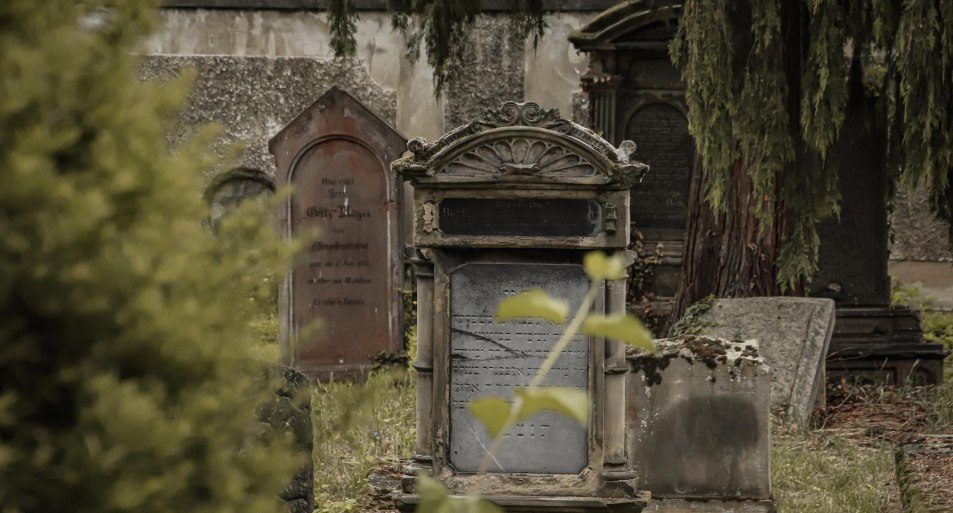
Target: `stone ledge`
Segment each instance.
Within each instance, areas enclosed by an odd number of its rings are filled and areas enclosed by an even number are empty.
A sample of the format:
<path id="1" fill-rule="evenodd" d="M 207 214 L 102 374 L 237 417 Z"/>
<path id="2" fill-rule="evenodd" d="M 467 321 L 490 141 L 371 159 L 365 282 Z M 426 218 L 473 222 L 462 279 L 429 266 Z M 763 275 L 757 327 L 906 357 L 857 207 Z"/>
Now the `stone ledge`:
<path id="1" fill-rule="evenodd" d="M 499 506 L 507 513 L 593 513 L 597 512 L 616 513 L 638 513 L 645 510 L 647 500 L 642 498 L 569 497 L 563 496 L 537 497 L 496 496 L 487 498 Z M 395 498 L 395 504 L 400 511 L 409 513 L 414 511 L 419 501 L 419 495 L 400 495 Z M 750 513 L 758 513 L 762 510 L 752 510 Z"/>
<path id="2" fill-rule="evenodd" d="M 777 507 L 775 501 L 771 500 L 734 501 L 726 500 L 697 500 L 675 499 L 653 499 L 643 511 L 647 513 L 777 513 Z"/>

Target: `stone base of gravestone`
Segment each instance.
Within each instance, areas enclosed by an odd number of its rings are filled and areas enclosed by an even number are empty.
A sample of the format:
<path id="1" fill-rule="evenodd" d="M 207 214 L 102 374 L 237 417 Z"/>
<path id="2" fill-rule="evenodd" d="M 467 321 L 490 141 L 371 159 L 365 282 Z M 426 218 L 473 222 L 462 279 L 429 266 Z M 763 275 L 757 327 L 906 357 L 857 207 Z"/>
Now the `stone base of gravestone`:
<path id="1" fill-rule="evenodd" d="M 760 341 L 760 353 L 772 371 L 771 404 L 773 410 L 783 412 L 788 419 L 806 426 L 818 396 L 823 394 L 825 361 L 834 327 L 835 313 L 834 301 L 826 298 L 757 297 L 736 299 L 715 299 L 707 310 L 696 314 L 692 328 L 695 333 L 735 340 L 754 339 Z"/>
<path id="2" fill-rule="evenodd" d="M 651 493 L 652 498 L 681 499 L 706 498 L 712 500 L 770 500 L 770 373 L 758 351 L 758 343 L 752 340 L 740 342 L 708 337 L 691 336 L 682 338 L 656 340 L 657 353 L 632 352 L 626 356 L 632 372 L 627 375 L 626 394 L 626 439 L 630 466 L 638 476 L 636 486 Z"/>
<path id="3" fill-rule="evenodd" d="M 739 500 L 707 500 L 661 499 L 651 501 L 647 508 L 642 511 L 646 513 L 777 513 L 777 506 L 774 500 L 755 500 L 751 501 Z"/>
<path id="4" fill-rule="evenodd" d="M 498 506 L 506 513 L 639 513 L 646 510 L 646 506 L 650 501 L 647 497 L 619 498 L 587 497 L 553 497 L 493 496 L 488 498 Z M 403 513 L 414 513 L 419 503 L 419 495 L 399 495 L 395 500 L 395 504 L 398 510 Z"/>
<path id="5" fill-rule="evenodd" d="M 278 382 L 273 399 L 259 406 L 257 413 L 258 420 L 268 426 L 269 430 L 291 434 L 297 447 L 307 456 L 307 463 L 296 473 L 288 487 L 279 494 L 279 498 L 287 505 L 289 513 L 311 513 L 314 508 L 314 488 L 313 465 L 311 457 L 313 444 L 310 411 L 310 395 L 308 391 L 309 382 L 304 374 L 292 368 L 281 366 L 276 366 L 270 369 L 271 378 Z"/>

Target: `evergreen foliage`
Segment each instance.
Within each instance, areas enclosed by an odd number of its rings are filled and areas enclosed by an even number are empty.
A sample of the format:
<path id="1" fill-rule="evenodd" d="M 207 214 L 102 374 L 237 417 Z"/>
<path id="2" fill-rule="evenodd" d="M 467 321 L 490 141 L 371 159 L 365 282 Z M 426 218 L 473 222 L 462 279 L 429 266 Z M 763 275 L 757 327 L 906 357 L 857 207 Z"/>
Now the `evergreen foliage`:
<path id="1" fill-rule="evenodd" d="M 953 3 L 941 0 L 878 0 L 871 3 L 854 0 L 721 0 L 687 3 L 670 50 L 688 85 L 689 124 L 706 170 L 706 196 L 717 212 L 730 212 L 730 184 L 721 172 L 741 160 L 755 185 L 755 195 L 764 202 L 756 212 L 763 229 L 770 228 L 775 212 L 785 208 L 788 220 L 778 266 L 778 281 L 790 285 L 811 275 L 816 268 L 819 243 L 815 222 L 838 212 L 837 168 L 830 161 L 829 149 L 838 138 L 846 116 L 849 92 L 863 81 L 872 83 L 883 107 L 877 113 L 886 119 L 869 119 L 870 123 L 888 124 L 893 127 L 884 143 L 888 162 L 896 163 L 892 173 L 910 181 L 930 183 L 935 212 L 948 222 L 953 222 L 953 207 L 949 176 L 953 165 Z M 787 4 L 802 20 L 793 22 L 792 34 L 783 35 L 779 7 Z M 802 70 L 797 80 L 784 79 L 784 65 Z M 872 80 L 866 71 L 884 67 L 887 73 Z M 796 58 L 785 57 L 783 45 L 794 45 Z M 796 112 L 791 112 L 789 94 L 797 94 Z M 788 128 L 787 120 L 793 116 L 798 120 L 796 129 Z"/>
<path id="2" fill-rule="evenodd" d="M 200 198 L 202 170 L 208 168 L 199 144 L 168 152 L 165 135 L 187 89 L 184 82 L 159 85 L 138 83 L 134 44 L 153 28 L 152 1 L 3 0 L 0 4 L 0 371 L 0 510 L 7 512 L 61 511 L 80 512 L 279 512 L 283 506 L 275 498 L 301 463 L 283 443 L 265 444 L 267 436 L 253 429 L 254 408 L 270 395 L 247 356 L 253 338 L 245 323 L 251 310 L 271 299 L 260 277 L 273 270 L 281 255 L 272 230 L 253 216 L 229 216 L 214 239 L 201 223 L 207 212 Z"/>

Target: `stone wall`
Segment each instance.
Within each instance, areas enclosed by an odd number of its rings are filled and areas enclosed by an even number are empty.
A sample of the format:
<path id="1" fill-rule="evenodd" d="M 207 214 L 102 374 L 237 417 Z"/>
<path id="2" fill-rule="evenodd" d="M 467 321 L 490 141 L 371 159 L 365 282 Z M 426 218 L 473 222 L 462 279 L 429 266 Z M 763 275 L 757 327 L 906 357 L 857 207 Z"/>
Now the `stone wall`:
<path id="1" fill-rule="evenodd" d="M 203 73 L 195 96 L 206 100 L 189 104 L 191 110 L 215 109 L 218 113 L 190 112 L 188 121 L 211 119 L 232 127 L 241 116 L 263 116 L 273 123 L 290 121 L 283 114 L 306 98 L 315 100 L 332 84 L 341 86 L 362 100 L 370 96 L 390 96 L 382 108 L 377 101 L 368 105 L 408 138 L 421 136 L 433 140 L 453 126 L 474 119 L 482 106 L 493 106 L 507 100 L 533 100 L 546 107 L 558 107 L 565 117 L 573 113 L 574 93 L 579 96 L 579 76 L 586 70 L 586 56 L 575 52 L 567 38 L 569 32 L 585 23 L 598 12 L 588 11 L 554 13 L 546 16 L 547 31 L 536 47 L 508 35 L 509 22 L 504 13 L 489 13 L 479 18 L 473 37 L 472 54 L 460 83 L 438 99 L 433 91 L 432 70 L 422 59 L 413 65 L 406 57 L 404 37 L 390 28 L 390 17 L 384 12 L 362 11 L 357 26 L 357 58 L 351 63 L 336 62 L 331 52 L 326 14 L 312 11 L 168 8 L 161 12 L 161 29 L 148 39 L 143 51 L 151 61 L 144 76 L 150 79 L 168 67 L 177 72 L 184 64 L 174 58 L 189 58 L 189 63 L 202 64 Z M 247 103 L 225 108 L 215 104 L 219 100 L 200 91 L 211 85 L 205 78 L 223 82 L 217 89 L 256 89 L 254 98 L 237 94 L 228 100 L 256 99 L 258 107 L 249 110 Z M 284 124 L 242 134 L 233 133 L 234 138 L 273 136 Z M 270 103 L 268 86 L 286 87 L 278 94 L 295 96 L 282 105 L 280 97 Z M 268 69 L 263 58 L 275 59 L 288 58 L 284 69 Z M 257 60 L 254 65 L 240 63 L 245 59 Z"/>
<path id="2" fill-rule="evenodd" d="M 182 141 L 199 126 L 212 122 L 223 130 L 214 147 L 221 156 L 238 152 L 236 165 L 274 173 L 274 164 L 266 142 L 334 84 L 350 92 L 407 138 L 422 137 L 434 140 L 451 128 L 479 116 L 481 107 L 494 107 L 507 100 L 532 100 L 547 108 L 556 106 L 565 117 L 585 118 L 585 95 L 581 93 L 579 77 L 586 69 L 587 57 L 574 51 L 567 34 L 596 15 L 604 2 L 587 5 L 586 10 L 555 13 L 546 16 L 547 31 L 536 47 L 508 36 L 508 19 L 497 10 L 479 18 L 472 42 L 472 55 L 460 84 L 436 98 L 432 69 L 422 59 L 413 65 L 407 58 L 404 37 L 390 28 L 390 18 L 385 12 L 361 10 L 357 28 L 357 57 L 351 62 L 338 62 L 332 56 L 326 14 L 315 10 L 168 8 L 161 12 L 161 29 L 147 40 L 142 50 L 146 57 L 140 74 L 146 79 L 175 77 L 189 67 L 197 69 L 196 85 L 172 138 Z M 404 203 L 412 202 L 412 192 L 405 186 Z M 407 211 L 404 223 L 408 236 L 412 222 Z M 203 2 L 183 2 L 193 6 Z"/>
<path id="3" fill-rule="evenodd" d="M 896 195 L 893 211 L 890 218 L 891 228 L 893 234 L 890 253 L 889 272 L 892 277 L 906 285 L 914 285 L 920 288 L 923 293 L 933 300 L 932 307 L 947 310 L 953 309 L 953 257 L 947 226 L 930 212 L 928 193 L 923 189 L 901 188 Z"/>
<path id="4" fill-rule="evenodd" d="M 187 138 L 199 126 L 215 124 L 222 130 L 213 148 L 223 156 L 239 149 L 236 165 L 274 173 L 274 160 L 266 146 L 272 137 L 333 85 L 339 85 L 352 93 L 382 118 L 393 125 L 396 118 L 397 92 L 385 90 L 371 80 L 366 69 L 358 63 L 324 62 L 314 59 L 298 57 L 227 56 L 221 55 L 149 55 L 144 60 L 139 72 L 144 79 L 168 79 L 182 74 L 185 69 L 192 68 L 196 74 L 194 88 L 179 118 L 173 140 Z"/>

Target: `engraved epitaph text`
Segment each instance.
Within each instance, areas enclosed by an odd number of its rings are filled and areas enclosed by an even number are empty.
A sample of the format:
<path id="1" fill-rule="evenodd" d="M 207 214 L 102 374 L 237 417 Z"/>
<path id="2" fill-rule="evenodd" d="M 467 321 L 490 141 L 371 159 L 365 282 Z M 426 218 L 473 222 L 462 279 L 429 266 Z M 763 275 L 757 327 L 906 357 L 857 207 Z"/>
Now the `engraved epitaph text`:
<path id="1" fill-rule="evenodd" d="M 390 260 L 387 229 L 389 212 L 385 171 L 378 158 L 361 145 L 345 139 L 333 139 L 312 147 L 300 159 L 292 176 L 295 193 L 291 202 L 290 217 L 294 234 L 305 234 L 316 229 L 319 233 L 318 239 L 309 246 L 306 259 L 295 267 L 292 278 L 292 307 L 296 331 L 319 319 L 320 329 L 299 331 L 297 360 L 314 366 L 366 365 L 373 354 L 389 346 L 389 314 L 394 284 L 387 265 Z"/>
<path id="2" fill-rule="evenodd" d="M 638 229 L 684 229 L 693 155 L 693 145 L 685 116 L 676 108 L 664 103 L 654 103 L 640 109 L 631 118 L 626 129 L 626 138 L 635 141 L 637 145 L 636 157 L 650 166 L 650 170 L 644 177 L 640 185 L 632 189 L 632 221 Z"/>
<path id="3" fill-rule="evenodd" d="M 581 266 L 575 264 L 503 263 L 469 263 L 451 274 L 450 395 L 450 462 L 458 472 L 472 472 L 478 469 L 492 441 L 480 423 L 474 420 L 466 408 L 468 402 L 491 394 L 512 400 L 514 387 L 528 385 L 564 328 L 543 320 L 518 320 L 500 324 L 493 321 L 496 307 L 503 298 L 531 288 L 543 288 L 550 296 L 568 299 L 574 311 L 582 301 L 588 286 L 588 280 Z M 495 472 L 538 473 L 577 473 L 587 466 L 588 458 L 587 429 L 572 420 L 551 412 L 543 412 L 511 428 L 491 470 Z M 588 338 L 578 334 L 550 371 L 543 385 L 588 388 Z"/>

